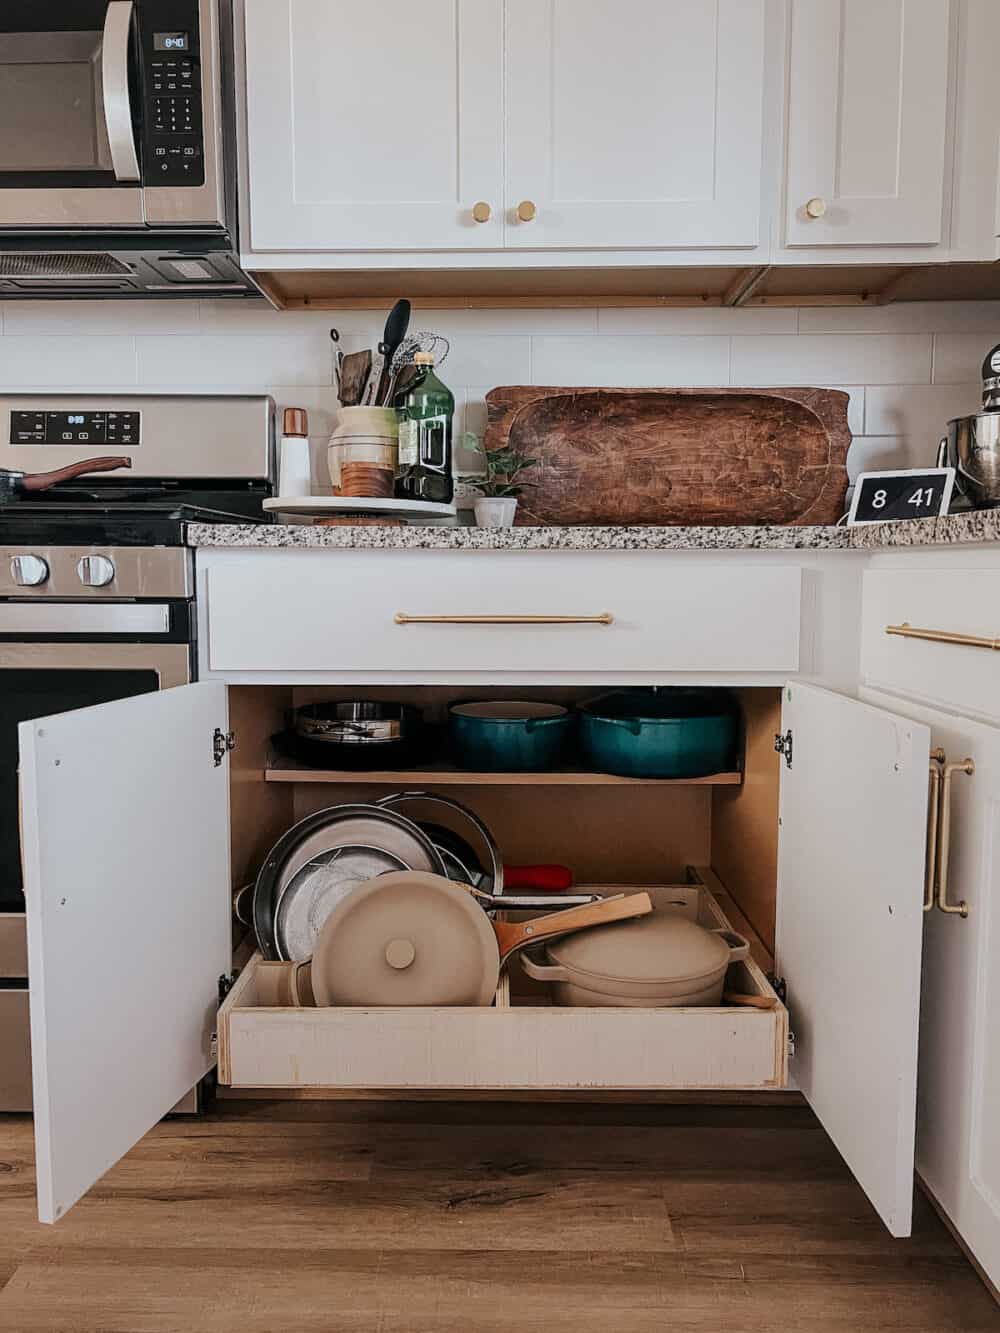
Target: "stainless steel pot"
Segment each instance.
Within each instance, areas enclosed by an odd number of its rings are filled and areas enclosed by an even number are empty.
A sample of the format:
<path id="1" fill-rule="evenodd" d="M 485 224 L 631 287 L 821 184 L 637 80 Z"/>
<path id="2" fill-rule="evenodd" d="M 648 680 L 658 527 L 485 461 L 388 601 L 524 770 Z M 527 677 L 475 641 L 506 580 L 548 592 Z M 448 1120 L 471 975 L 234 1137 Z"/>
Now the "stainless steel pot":
<path id="1" fill-rule="evenodd" d="M 1000 505 L 1000 411 L 986 411 L 949 420 L 946 435 L 939 444 L 937 466 L 950 466 L 956 468 L 956 484 L 961 493 L 976 506 Z"/>

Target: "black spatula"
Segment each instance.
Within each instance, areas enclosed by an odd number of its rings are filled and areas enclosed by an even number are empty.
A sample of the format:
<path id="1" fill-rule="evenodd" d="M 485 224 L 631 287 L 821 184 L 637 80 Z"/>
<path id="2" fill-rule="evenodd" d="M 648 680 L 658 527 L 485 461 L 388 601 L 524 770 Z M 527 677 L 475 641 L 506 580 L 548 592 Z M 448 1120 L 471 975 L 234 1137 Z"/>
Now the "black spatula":
<path id="1" fill-rule="evenodd" d="M 393 306 L 387 318 L 382 339 L 378 346 L 378 351 L 383 357 L 382 368 L 375 394 L 375 404 L 386 405 L 392 378 L 391 363 L 396 351 L 407 333 L 411 311 L 410 300 L 400 299 Z"/>

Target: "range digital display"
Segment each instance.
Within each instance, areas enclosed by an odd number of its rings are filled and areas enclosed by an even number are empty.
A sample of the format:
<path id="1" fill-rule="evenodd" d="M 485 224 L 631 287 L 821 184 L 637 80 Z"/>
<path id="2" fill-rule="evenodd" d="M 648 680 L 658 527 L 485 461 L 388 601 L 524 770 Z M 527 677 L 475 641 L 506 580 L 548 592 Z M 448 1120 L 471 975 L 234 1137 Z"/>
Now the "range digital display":
<path id="1" fill-rule="evenodd" d="M 153 47 L 155 51 L 180 51 L 185 52 L 190 49 L 190 38 L 188 32 L 161 32 L 153 34 Z"/>
<path id="2" fill-rule="evenodd" d="M 125 445 L 133 447 L 140 443 L 140 412 L 86 412 L 12 411 L 10 417 L 10 444 L 91 445 Z"/>

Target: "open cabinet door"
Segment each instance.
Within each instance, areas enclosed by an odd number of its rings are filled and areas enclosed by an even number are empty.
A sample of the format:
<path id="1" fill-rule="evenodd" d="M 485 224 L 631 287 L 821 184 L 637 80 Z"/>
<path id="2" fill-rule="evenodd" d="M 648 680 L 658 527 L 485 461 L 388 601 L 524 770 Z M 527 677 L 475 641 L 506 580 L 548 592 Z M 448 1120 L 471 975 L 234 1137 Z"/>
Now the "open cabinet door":
<path id="1" fill-rule="evenodd" d="M 228 762 L 215 763 L 212 733 L 227 730 L 226 685 L 212 682 L 170 689 L 19 725 L 22 835 L 25 887 L 39 1217 L 44 1223 L 56 1221 L 212 1067 L 211 1040 L 218 999 L 218 978 L 231 965 Z"/>
<path id="2" fill-rule="evenodd" d="M 776 966 L 785 979 L 795 1045 L 791 1074 L 886 1225 L 895 1237 L 911 1234 L 926 817 L 930 736 L 928 727 L 823 689 L 795 684 L 784 690 L 782 720 L 786 743 L 791 732 L 791 766 L 782 759 L 779 844 Z"/>

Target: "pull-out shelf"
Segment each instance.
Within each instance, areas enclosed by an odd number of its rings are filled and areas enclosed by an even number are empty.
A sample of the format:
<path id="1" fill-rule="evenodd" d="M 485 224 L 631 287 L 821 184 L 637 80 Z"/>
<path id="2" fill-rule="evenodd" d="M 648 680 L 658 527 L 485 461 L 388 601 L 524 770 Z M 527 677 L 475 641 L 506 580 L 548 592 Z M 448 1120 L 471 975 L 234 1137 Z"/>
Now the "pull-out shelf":
<path id="1" fill-rule="evenodd" d="M 233 1087 L 417 1090 L 525 1090 L 598 1089 L 635 1090 L 781 1088 L 787 1082 L 788 1014 L 752 958 L 729 968 L 728 988 L 773 1002 L 773 1008 L 562 1008 L 545 1004 L 545 994 L 518 995 L 517 959 L 511 986 L 502 985 L 494 1006 L 471 1008 L 262 1008 L 257 994 L 260 969 L 267 966 L 256 953 L 237 980 L 219 1012 L 219 1081 Z M 657 909 L 678 911 L 710 929 L 732 928 L 716 898 L 703 883 L 648 889 Z"/>

